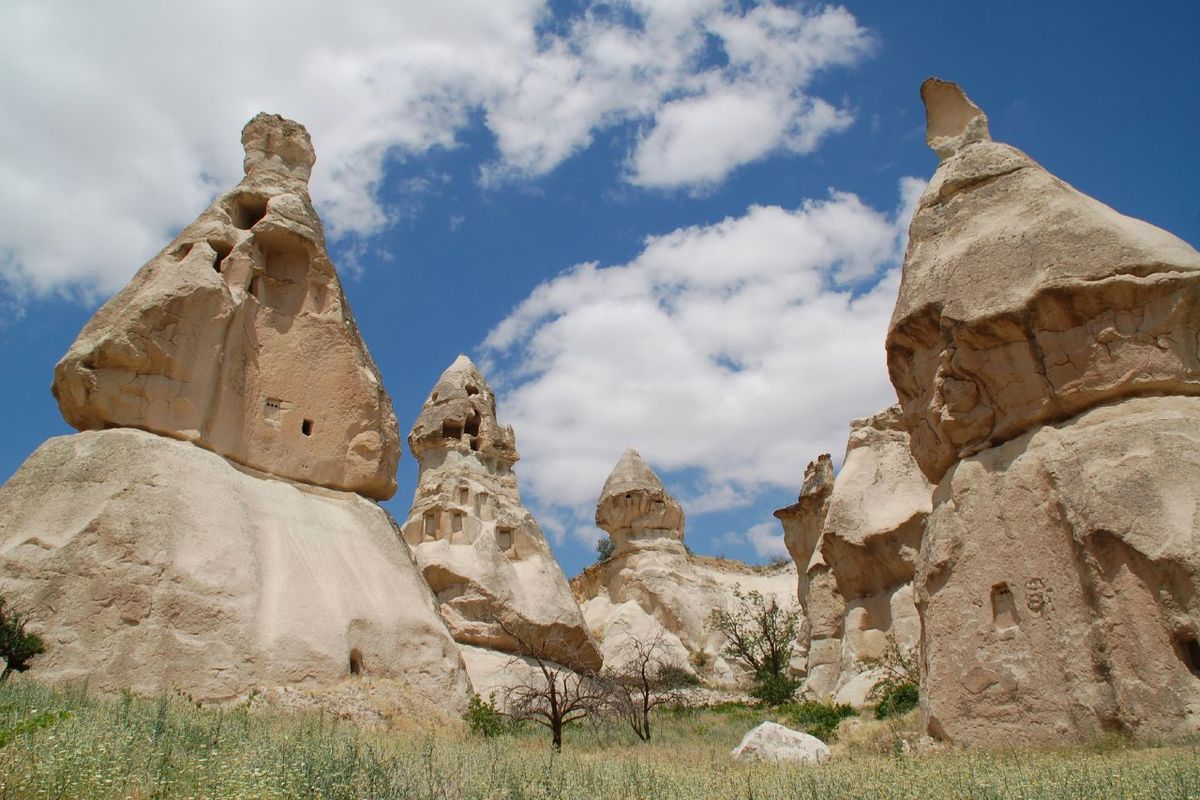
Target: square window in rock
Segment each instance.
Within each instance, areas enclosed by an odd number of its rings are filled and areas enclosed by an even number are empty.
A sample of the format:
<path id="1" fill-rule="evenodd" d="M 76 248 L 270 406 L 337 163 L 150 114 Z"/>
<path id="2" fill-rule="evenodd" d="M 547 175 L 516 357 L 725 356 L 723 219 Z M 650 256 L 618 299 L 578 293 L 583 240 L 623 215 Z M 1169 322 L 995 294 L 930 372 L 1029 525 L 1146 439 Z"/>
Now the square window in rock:
<path id="1" fill-rule="evenodd" d="M 1004 583 L 993 586 L 991 593 L 991 598 L 994 621 L 998 629 L 1016 626 L 1019 622 L 1016 610 L 1016 604 L 1009 586 Z"/>
<path id="2" fill-rule="evenodd" d="M 460 487 L 458 490 L 458 503 L 464 505 L 469 502 L 469 491 L 468 487 Z"/>
<path id="3" fill-rule="evenodd" d="M 513 529 L 505 527 L 498 527 L 496 530 L 496 541 L 498 549 L 502 552 L 506 553 L 511 550 L 513 543 Z"/>
<path id="4" fill-rule="evenodd" d="M 428 540 L 437 538 L 438 519 L 437 512 L 425 512 L 423 524 L 424 526 L 424 537 Z"/>
<path id="5" fill-rule="evenodd" d="M 452 532 L 461 532 L 463 528 L 463 524 L 464 514 L 456 511 L 451 513 L 451 528 Z"/>
<path id="6" fill-rule="evenodd" d="M 309 419 L 303 419 L 301 426 L 301 433 L 307 437 L 312 435 L 313 431 L 313 421 Z"/>

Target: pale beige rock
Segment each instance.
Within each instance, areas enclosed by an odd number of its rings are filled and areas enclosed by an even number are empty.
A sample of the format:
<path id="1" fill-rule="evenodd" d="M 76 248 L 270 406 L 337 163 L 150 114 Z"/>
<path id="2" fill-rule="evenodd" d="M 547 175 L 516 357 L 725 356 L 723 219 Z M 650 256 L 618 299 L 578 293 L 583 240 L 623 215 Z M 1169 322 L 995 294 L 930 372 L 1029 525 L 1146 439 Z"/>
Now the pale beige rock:
<path id="1" fill-rule="evenodd" d="M 420 464 L 418 484 L 410 514 L 403 527 L 404 537 L 440 605 L 440 610 L 456 642 L 507 651 L 517 650 L 517 643 L 500 629 L 500 619 L 551 658 L 575 669 L 599 669 L 601 654 L 590 636 L 577 603 L 536 521 L 522 504 L 512 467 L 518 458 L 512 428 L 497 424 L 495 398 L 484 377 L 466 356 L 460 356 L 439 378 L 409 436 L 410 448 Z"/>
<path id="2" fill-rule="evenodd" d="M 911 227 L 899 295 L 887 338 L 889 372 L 901 403 L 917 461 L 934 482 L 957 460 L 1046 423 L 1065 419 L 1099 403 L 1132 396 L 1155 394 L 1200 394 L 1200 365 L 1196 343 L 1200 328 L 1200 254 L 1179 238 L 1144 222 L 1121 215 L 1056 178 L 1022 152 L 988 139 L 986 119 L 954 84 L 930 79 L 921 89 L 927 105 L 928 139 L 943 159 L 917 206 Z"/>
<path id="3" fill-rule="evenodd" d="M 278 480 L 237 467 L 219 456 L 190 444 L 132 429 L 114 429 L 54 438 L 44 443 L 0 490 L 0 591 L 28 611 L 47 651 L 33 662 L 33 675 L 43 680 L 85 682 L 93 689 L 155 695 L 177 688 L 202 701 L 228 700 L 273 687 L 292 686 L 302 693 L 349 679 L 353 669 L 414 693 L 452 713 L 462 713 L 469 687 L 462 661 L 388 513 L 359 495 Z"/>
<path id="4" fill-rule="evenodd" d="M 784 523 L 786 537 L 789 523 L 806 528 L 806 538 L 817 519 L 822 523 L 818 541 L 792 551 L 809 554 L 800 582 L 802 606 L 806 615 L 807 650 L 805 692 L 858 706 L 866 704 L 879 673 L 867 670 L 861 661 L 883 657 L 891 637 L 902 652 L 910 653 L 916 648 L 920 628 L 911 585 L 925 521 L 930 511 L 933 488 L 912 459 L 907 432 L 902 428 L 899 407 L 892 407 L 875 415 L 853 421 L 842 468 L 834 481 L 820 465 L 829 461 L 825 455 L 809 468 L 798 505 L 775 512 Z"/>
<path id="5" fill-rule="evenodd" d="M 607 667 L 619 668 L 633 638 L 647 643 L 661 636 L 663 656 L 676 665 L 698 675 L 711 685 L 736 686 L 747 678 L 736 664 L 730 663 L 721 655 L 724 637 L 707 624 L 712 610 L 730 605 L 735 587 L 745 592 L 757 591 L 789 608 L 795 604 L 796 572 L 792 564 L 780 567 L 751 567 L 739 562 L 689 555 L 684 544 L 684 517 L 681 507 L 666 491 L 660 479 L 634 449 L 623 453 L 601 492 L 596 515 L 597 524 L 607 531 L 615 546 L 612 557 L 585 570 L 571 582 L 590 629 L 600 644 Z"/>
<path id="6" fill-rule="evenodd" d="M 739 762 L 765 762 L 772 763 L 787 762 L 819 764 L 829 760 L 833 756 L 828 746 L 819 739 L 809 734 L 791 729 L 773 722 L 766 721 L 750 730 L 731 753 L 733 760 Z"/>
<path id="7" fill-rule="evenodd" d="M 243 130 L 246 178 L 219 198 L 134 276 L 130 283 L 96 313 L 56 368 L 53 390 L 66 421 L 81 430 L 131 426 L 195 443 L 237 462 L 277 476 L 386 499 L 395 493 L 395 471 L 400 454 L 397 421 L 377 370 L 361 338 L 325 246 L 322 227 L 308 195 L 307 182 L 315 157 L 307 132 L 299 123 L 260 113 Z"/>
<path id="8" fill-rule="evenodd" d="M 922 706 L 927 729 L 935 737 L 982 745 L 1087 739 L 1110 731 L 1171 737 L 1200 731 L 1200 479 L 1200 399 L 1189 397 L 1134 398 L 1097 408 L 1058 425 L 1046 426 L 959 462 L 943 479 L 928 526 L 916 581 L 923 622 Z"/>

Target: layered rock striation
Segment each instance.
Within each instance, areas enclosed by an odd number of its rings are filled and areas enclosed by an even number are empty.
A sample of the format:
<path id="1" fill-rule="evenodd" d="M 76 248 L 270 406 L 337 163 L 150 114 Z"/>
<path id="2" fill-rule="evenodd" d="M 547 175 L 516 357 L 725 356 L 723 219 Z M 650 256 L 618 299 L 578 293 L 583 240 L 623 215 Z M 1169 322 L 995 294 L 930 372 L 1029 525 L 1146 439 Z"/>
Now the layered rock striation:
<path id="1" fill-rule="evenodd" d="M 520 654 L 532 647 L 550 659 L 577 669 L 600 669 L 601 655 L 589 632 L 571 590 L 537 523 L 522 503 L 512 465 L 519 459 L 512 427 L 498 425 L 495 396 L 481 373 L 466 356 L 460 356 L 438 379 L 409 436 L 409 446 L 420 465 L 418 487 L 402 534 L 436 598 L 442 615 L 456 641 L 466 645 Z"/>
<path id="2" fill-rule="evenodd" d="M 722 635 L 708 627 L 712 610 L 730 605 L 734 589 L 757 591 L 787 607 L 795 604 L 796 571 L 791 566 L 754 568 L 737 562 L 694 556 L 684 546 L 684 513 L 678 502 L 670 496 L 659 477 L 635 450 L 626 450 L 603 486 L 597 507 L 596 524 L 607 532 L 615 547 L 611 557 L 586 569 L 571 582 L 589 626 L 600 642 L 606 665 L 617 669 L 631 656 L 633 642 L 660 642 L 659 654 L 670 662 L 713 683 L 732 686 L 745 677 L 738 665 L 727 662 L 721 652 L 725 643 Z"/>
<path id="3" fill-rule="evenodd" d="M 323 230 L 306 187 L 315 156 L 307 130 L 276 115 L 258 114 L 243 130 L 245 178 L 218 198 L 94 315 L 55 369 L 53 390 L 65 419 L 78 430 L 133 427 L 195 443 L 245 466 L 280 477 L 386 499 L 396 492 L 395 473 L 400 454 L 397 422 L 377 369 L 362 340 L 325 247 Z"/>
<path id="4" fill-rule="evenodd" d="M 985 117 L 954 84 L 931 79 L 923 87 L 930 144 L 942 160 L 914 215 L 898 301 L 887 340 L 888 360 L 918 464 L 937 485 L 913 584 L 922 624 L 922 713 L 927 732 L 969 743 L 1089 738 L 1110 731 L 1171 737 L 1200 730 L 1200 535 L 1194 477 L 1200 456 L 1197 293 L 1200 289 L 1200 254 L 1178 238 L 1085 197 L 1012 147 L 989 141 Z"/>
<path id="5" fill-rule="evenodd" d="M 129 689 L 150 695 L 179 690 L 203 701 L 226 701 L 264 690 L 354 692 L 368 675 L 391 696 L 410 697 L 461 714 L 471 688 L 465 666 L 390 516 L 370 499 L 392 495 L 398 447 L 392 408 L 342 294 L 305 186 L 315 156 L 304 127 L 276 116 L 258 115 L 244 129 L 246 178 L 193 222 L 90 321 L 56 369 L 54 390 L 66 419 L 85 432 L 47 440 L 0 490 L 0 591 L 28 613 L 47 650 L 33 663 L 34 675 L 50 681 L 82 681 L 99 690 Z"/>

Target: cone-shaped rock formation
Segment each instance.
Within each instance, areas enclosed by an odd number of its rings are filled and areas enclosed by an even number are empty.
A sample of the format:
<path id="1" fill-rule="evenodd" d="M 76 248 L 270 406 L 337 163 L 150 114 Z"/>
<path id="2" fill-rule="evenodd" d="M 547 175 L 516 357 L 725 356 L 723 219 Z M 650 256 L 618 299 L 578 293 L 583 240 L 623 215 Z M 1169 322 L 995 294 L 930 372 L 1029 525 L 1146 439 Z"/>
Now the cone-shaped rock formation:
<path id="1" fill-rule="evenodd" d="M 497 423 L 495 396 L 481 373 L 466 356 L 460 356 L 438 379 L 409 436 L 410 449 L 420 464 L 418 485 L 408 520 L 403 527 L 404 537 L 436 597 L 451 633 L 459 643 L 519 653 L 520 644 L 502 630 L 500 623 L 550 658 L 579 669 L 598 669 L 602 661 L 566 580 L 534 518 L 522 504 L 512 466 L 518 459 L 513 430 Z"/>
<path id="2" fill-rule="evenodd" d="M 588 623 L 601 641 L 606 666 L 618 669 L 632 654 L 633 639 L 646 645 L 657 638 L 661 643 L 662 655 L 681 668 L 703 675 L 709 681 L 730 685 L 744 677 L 736 665 L 728 663 L 721 654 L 724 638 L 707 626 L 711 610 L 728 606 L 735 586 L 772 596 L 787 608 L 795 603 L 796 572 L 791 566 L 754 568 L 738 562 L 692 556 L 684 545 L 684 513 L 678 502 L 667 492 L 660 478 L 635 450 L 625 450 L 605 483 L 597 504 L 596 521 L 615 544 L 611 558 L 592 566 L 572 581 Z"/>
<path id="3" fill-rule="evenodd" d="M 0 490 L 0 591 L 29 615 L 47 650 L 32 666 L 41 679 L 86 681 L 92 688 L 158 695 L 178 688 L 200 701 L 229 700 L 262 690 L 318 693 L 334 684 L 369 704 L 373 686 L 393 697 L 415 695 L 457 714 L 464 710 L 470 686 L 463 661 L 389 514 L 368 498 L 391 495 L 398 452 L 392 407 L 347 308 L 304 184 L 315 158 L 304 127 L 276 116 L 258 115 L 244 130 L 246 179 L 223 195 L 96 314 L 57 368 L 54 389 L 66 418 L 85 432 L 46 441 Z"/>
<path id="4" fill-rule="evenodd" d="M 935 736 L 975 743 L 1089 738 L 1108 731 L 1171 736 L 1200 730 L 1200 562 L 1200 397 L 1197 336 L 1200 331 L 1200 254 L 1178 238 L 1084 196 L 1011 147 L 988 140 L 979 110 L 952 84 L 930 79 L 923 88 L 931 144 L 943 158 L 914 215 L 898 300 L 887 342 L 889 364 L 917 461 L 937 485 L 913 584 L 922 624 L 922 706 L 926 729 Z"/>
<path id="5" fill-rule="evenodd" d="M 53 389 L 65 419 L 79 430 L 134 427 L 196 443 L 239 463 L 273 475 L 385 499 L 393 495 L 400 440 L 395 416 L 375 365 L 360 336 L 325 247 L 322 227 L 308 193 L 307 182 L 315 157 L 306 129 L 276 115 L 258 114 L 243 130 L 245 179 L 220 197 L 135 275 L 131 282 L 96 313 L 56 368 Z"/>

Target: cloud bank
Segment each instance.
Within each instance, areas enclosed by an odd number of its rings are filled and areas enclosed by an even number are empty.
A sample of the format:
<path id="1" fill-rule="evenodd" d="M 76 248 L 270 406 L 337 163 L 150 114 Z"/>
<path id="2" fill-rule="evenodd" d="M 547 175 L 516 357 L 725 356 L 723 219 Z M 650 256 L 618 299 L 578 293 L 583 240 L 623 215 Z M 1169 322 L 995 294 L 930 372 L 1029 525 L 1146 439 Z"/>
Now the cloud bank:
<path id="1" fill-rule="evenodd" d="M 748 7 L 724 0 L 629 0 L 590 4 L 570 19 L 557 19 L 540 0 L 325 3 L 309 0 L 191 3 L 12 1 L 0 10 L 7 45 L 0 49 L 0 93 L 5 99 L 0 136 L 0 281 L 14 294 L 108 294 L 123 284 L 171 231 L 191 220 L 217 190 L 238 179 L 241 156 L 234 132 L 258 110 L 274 111 L 306 123 L 321 155 L 312 180 L 314 194 L 333 237 L 368 237 L 386 228 L 400 211 L 379 202 L 386 162 L 455 146 L 457 134 L 479 117 L 495 137 L 495 157 L 478 168 L 483 185 L 536 178 L 590 145 L 597 132 L 619 128 L 629 136 L 627 156 L 613 167 L 632 185 L 658 189 L 710 187 L 740 166 L 778 151 L 804 153 L 851 122 L 852 112 L 807 93 L 819 71 L 855 63 L 871 48 L 870 37 L 842 7 L 792 7 L 766 2 Z"/>
<path id="2" fill-rule="evenodd" d="M 490 370 L 507 384 L 500 390 L 502 418 L 519 432 L 522 488 L 535 499 L 553 531 L 575 530 L 583 542 L 594 538 L 589 520 L 600 486 L 623 449 L 634 446 L 659 470 L 686 471 L 684 506 L 692 514 L 748 505 L 763 489 L 798 486 L 806 463 L 821 452 L 842 453 L 850 418 L 870 414 L 896 401 L 887 375 L 883 344 L 896 293 L 907 226 L 924 181 L 908 178 L 901 181 L 898 208 L 889 213 L 873 209 L 851 194 L 837 192 L 793 209 L 754 205 L 742 216 L 649 238 L 641 254 L 625 265 L 582 264 L 541 285 L 487 336 L 482 348 Z M 746 534 L 761 556 L 779 551 L 761 526 Z"/>

